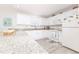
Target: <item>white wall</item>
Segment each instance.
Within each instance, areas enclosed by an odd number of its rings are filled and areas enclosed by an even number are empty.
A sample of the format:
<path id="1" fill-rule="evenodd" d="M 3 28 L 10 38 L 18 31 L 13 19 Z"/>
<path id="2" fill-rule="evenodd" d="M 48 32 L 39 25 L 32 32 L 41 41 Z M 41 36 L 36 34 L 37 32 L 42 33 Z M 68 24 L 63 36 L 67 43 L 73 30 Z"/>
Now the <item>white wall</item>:
<path id="1" fill-rule="evenodd" d="M 44 18 L 37 16 L 27 14 L 19 13 L 17 15 L 17 24 L 21 24 L 30 25 L 41 25 L 46 24 L 43 22 L 47 19 L 45 18 Z"/>
<path id="2" fill-rule="evenodd" d="M 11 26 L 15 26 L 16 24 L 16 11 L 13 7 L 12 9 L 12 6 L 7 4 L 8 5 L 4 4 L 6 5 L 0 5 L 0 30 L 4 28 L 7 28 L 3 26 L 3 19 L 7 17 L 11 18 L 13 22 L 12 21 L 13 25 Z"/>

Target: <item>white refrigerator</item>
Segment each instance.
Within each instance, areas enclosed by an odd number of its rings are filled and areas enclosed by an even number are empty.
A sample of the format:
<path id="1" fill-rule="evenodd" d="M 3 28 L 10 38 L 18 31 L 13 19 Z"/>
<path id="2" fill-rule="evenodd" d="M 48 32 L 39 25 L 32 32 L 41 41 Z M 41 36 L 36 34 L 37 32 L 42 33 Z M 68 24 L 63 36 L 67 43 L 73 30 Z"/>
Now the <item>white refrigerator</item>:
<path id="1" fill-rule="evenodd" d="M 74 9 L 64 13 L 63 16 L 64 14 L 64 19 L 63 17 L 64 20 L 62 24 L 62 33 L 60 41 L 61 42 L 63 46 L 67 47 L 75 51 L 79 52 L 79 11 L 77 7 L 76 9 Z"/>

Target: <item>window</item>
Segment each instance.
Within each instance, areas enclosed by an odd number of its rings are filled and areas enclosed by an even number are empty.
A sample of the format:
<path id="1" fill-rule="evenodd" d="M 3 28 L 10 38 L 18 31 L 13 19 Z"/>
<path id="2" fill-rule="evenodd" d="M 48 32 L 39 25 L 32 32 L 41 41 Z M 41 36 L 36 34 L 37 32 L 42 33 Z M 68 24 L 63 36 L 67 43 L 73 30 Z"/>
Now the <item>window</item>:
<path id="1" fill-rule="evenodd" d="M 12 26 L 12 19 L 8 17 L 7 17 L 3 19 L 3 26 Z"/>

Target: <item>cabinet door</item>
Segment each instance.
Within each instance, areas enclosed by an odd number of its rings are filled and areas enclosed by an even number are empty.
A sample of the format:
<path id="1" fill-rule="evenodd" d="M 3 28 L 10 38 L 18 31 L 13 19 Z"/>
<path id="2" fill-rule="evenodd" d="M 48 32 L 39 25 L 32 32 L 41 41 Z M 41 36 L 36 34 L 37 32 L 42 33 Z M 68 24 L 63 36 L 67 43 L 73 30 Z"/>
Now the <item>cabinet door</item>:
<path id="1" fill-rule="evenodd" d="M 79 52 L 79 28 L 63 28 L 62 31 L 62 39 L 61 37 L 60 41 L 63 45 L 72 49 Z"/>

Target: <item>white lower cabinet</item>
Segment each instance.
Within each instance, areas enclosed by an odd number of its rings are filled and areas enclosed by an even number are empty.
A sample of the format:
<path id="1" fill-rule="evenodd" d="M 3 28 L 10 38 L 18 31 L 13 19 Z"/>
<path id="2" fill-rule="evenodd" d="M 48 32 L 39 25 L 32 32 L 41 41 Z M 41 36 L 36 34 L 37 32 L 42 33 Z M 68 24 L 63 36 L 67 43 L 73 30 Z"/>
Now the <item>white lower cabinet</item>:
<path id="1" fill-rule="evenodd" d="M 75 51 L 79 52 L 79 28 L 62 28 L 62 36 L 60 40 L 60 41 L 62 44 L 62 45 L 72 49 L 72 50 L 76 50 Z"/>

